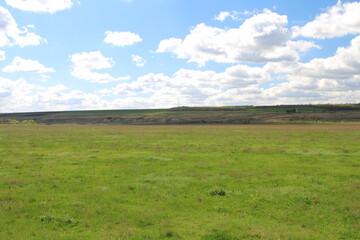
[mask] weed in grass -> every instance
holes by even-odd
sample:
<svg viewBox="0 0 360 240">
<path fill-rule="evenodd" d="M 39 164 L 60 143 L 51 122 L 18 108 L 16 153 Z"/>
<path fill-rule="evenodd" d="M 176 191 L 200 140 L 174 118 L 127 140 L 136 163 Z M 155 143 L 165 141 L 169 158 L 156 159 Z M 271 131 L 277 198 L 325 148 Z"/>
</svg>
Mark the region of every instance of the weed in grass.
<svg viewBox="0 0 360 240">
<path fill-rule="evenodd" d="M 225 190 L 221 189 L 216 189 L 209 192 L 210 196 L 225 196 L 226 194 Z"/>
<path fill-rule="evenodd" d="M 241 240 L 237 238 L 236 238 L 230 234 L 226 232 L 215 230 L 214 229 L 211 233 L 206 235 L 202 237 L 202 240 Z"/>
<path fill-rule="evenodd" d="M 45 215 L 40 218 L 40 221 L 44 223 L 53 223 L 60 226 L 65 227 L 73 227 L 77 225 L 78 223 L 75 219 L 68 216 L 60 217 L 55 216 L 51 216 Z"/>
<path fill-rule="evenodd" d="M 173 231 L 167 231 L 165 235 L 165 237 L 170 238 L 174 237 L 175 235 Z"/>
</svg>

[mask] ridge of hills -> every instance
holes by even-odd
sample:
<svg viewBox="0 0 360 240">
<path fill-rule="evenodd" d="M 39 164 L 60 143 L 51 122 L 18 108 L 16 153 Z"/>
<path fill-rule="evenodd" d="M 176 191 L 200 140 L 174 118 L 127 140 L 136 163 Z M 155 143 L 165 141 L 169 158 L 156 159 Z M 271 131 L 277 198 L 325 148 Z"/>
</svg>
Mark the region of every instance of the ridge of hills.
<svg viewBox="0 0 360 240">
<path fill-rule="evenodd" d="M 308 105 L 287 105 L 265 106 L 234 106 L 212 107 L 188 107 L 184 106 L 166 109 L 145 109 L 123 110 L 93 110 L 71 111 L 35 112 L 11 113 L 0 113 L 0 123 L 7 124 L 10 120 L 23 121 L 32 120 L 40 124 L 123 124 L 136 125 L 159 124 L 259 124 L 284 123 L 338 123 L 343 122 L 347 123 L 360 122 L 360 104 L 324 104 Z"/>
</svg>

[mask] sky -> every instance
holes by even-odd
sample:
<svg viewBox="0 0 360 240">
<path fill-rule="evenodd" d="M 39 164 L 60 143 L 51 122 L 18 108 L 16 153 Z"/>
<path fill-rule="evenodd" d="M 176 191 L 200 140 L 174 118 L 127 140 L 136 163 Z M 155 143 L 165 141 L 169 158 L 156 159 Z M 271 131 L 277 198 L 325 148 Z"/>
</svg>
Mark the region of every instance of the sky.
<svg viewBox="0 0 360 240">
<path fill-rule="evenodd" d="M 62 111 L 66 110 L 167 108 L 181 106 L 221 106 L 344 103 L 360 103 L 360 1 L 314 0 L 260 0 L 254 1 L 232 0 L 66 0 L 0 0 L 0 112 Z"/>
</svg>

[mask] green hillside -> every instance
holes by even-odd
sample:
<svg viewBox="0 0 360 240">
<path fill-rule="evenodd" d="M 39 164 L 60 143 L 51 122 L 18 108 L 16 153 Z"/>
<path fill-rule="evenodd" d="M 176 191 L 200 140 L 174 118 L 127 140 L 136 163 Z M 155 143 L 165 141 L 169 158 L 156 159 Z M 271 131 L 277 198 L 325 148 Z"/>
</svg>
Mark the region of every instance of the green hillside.
<svg viewBox="0 0 360 240">
<path fill-rule="evenodd" d="M 72 111 L 40 112 L 14 113 L 6 113 L 0 114 L 0 122 L 7 123 L 11 120 L 16 120 L 21 122 L 27 120 L 32 120 L 37 123 L 48 124 L 249 124 L 272 123 L 306 123 L 339 122 L 360 122 L 360 104 L 328 104 L 324 105 L 289 105 L 267 106 L 235 106 L 213 107 L 181 107 L 166 109 L 147 109 L 125 110 L 106 110 Z"/>
</svg>

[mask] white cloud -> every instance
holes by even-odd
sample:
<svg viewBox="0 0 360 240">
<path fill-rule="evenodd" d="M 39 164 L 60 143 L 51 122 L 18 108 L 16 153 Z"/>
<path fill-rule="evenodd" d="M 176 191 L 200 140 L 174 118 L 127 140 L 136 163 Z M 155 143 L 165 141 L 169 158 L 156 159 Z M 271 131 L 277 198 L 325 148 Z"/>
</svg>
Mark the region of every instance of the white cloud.
<svg viewBox="0 0 360 240">
<path fill-rule="evenodd" d="M 309 41 L 299 40 L 297 41 L 288 41 L 287 44 L 290 48 L 291 49 L 295 50 L 299 52 L 306 52 L 310 49 L 315 48 L 320 49 L 321 47 L 317 45 L 313 42 Z"/>
<path fill-rule="evenodd" d="M 224 11 L 220 12 L 216 17 L 215 15 L 215 20 L 221 21 L 225 21 L 227 17 L 228 18 L 230 16 L 230 12 L 226 11 Z"/>
<path fill-rule="evenodd" d="M 360 36 L 358 36 L 351 41 L 351 45 L 348 47 L 339 47 L 334 56 L 327 58 L 316 58 L 307 63 L 301 64 L 297 71 L 294 73 L 297 78 L 306 77 L 314 86 L 318 90 L 326 89 L 330 91 L 343 90 L 347 91 L 350 90 L 360 90 Z"/>
<path fill-rule="evenodd" d="M 15 57 L 10 65 L 7 66 L 2 69 L 2 71 L 7 73 L 22 72 L 42 73 L 55 72 L 55 69 L 46 67 L 37 61 L 35 60 L 28 59 L 24 59 L 20 57 Z"/>
<path fill-rule="evenodd" d="M 72 67 L 73 69 L 71 73 L 74 77 L 84 80 L 97 83 L 106 83 L 115 81 L 128 80 L 131 78 L 129 76 L 123 77 L 113 77 L 107 73 L 100 73 L 92 71 L 97 70 L 105 69 L 113 67 L 114 63 L 112 59 L 104 57 L 100 51 L 96 51 L 94 52 L 86 52 L 74 54 L 70 56 L 73 65 Z"/>
<path fill-rule="evenodd" d="M 107 94 L 111 93 L 127 101 L 123 102 L 131 103 L 130 99 L 139 102 L 147 99 L 150 107 L 170 107 L 177 106 L 178 97 L 182 105 L 194 106 L 223 105 L 242 105 L 253 104 L 258 105 L 281 104 L 319 103 L 357 102 L 360 95 L 360 35 L 352 40 L 349 47 L 340 47 L 332 57 L 315 59 L 306 63 L 291 61 L 271 62 L 262 67 L 251 67 L 244 65 L 236 65 L 228 68 L 222 72 L 181 69 L 170 76 L 152 73 L 145 75 L 130 83 L 121 83 L 112 89 L 106 89 L 102 91 Z M 300 51 L 305 51 L 314 45 L 299 41 L 292 43 Z M 145 94 L 148 98 L 143 97 Z"/>
<path fill-rule="evenodd" d="M 0 112 L 13 112 L 36 111 L 51 111 L 90 109 L 98 109 L 113 108 L 112 104 L 102 99 L 98 95 L 86 93 L 78 90 L 72 90 L 65 86 L 60 84 L 48 87 L 44 87 L 29 83 L 29 82 L 22 78 L 16 80 L 12 80 L 0 77 Z"/>
<path fill-rule="evenodd" d="M 39 12 L 54 13 L 58 11 L 59 11 L 71 8 L 73 4 L 71 0 L 5 0 L 6 4 L 7 4 L 12 7 L 15 8 L 25 11 Z"/>
<path fill-rule="evenodd" d="M 23 27 L 23 30 L 20 30 L 15 20 L 9 11 L 3 7 L 0 6 L 0 47 L 17 45 L 21 47 L 32 45 L 38 45 L 45 42 L 47 41 L 34 33 L 28 31 L 27 27 Z"/>
<path fill-rule="evenodd" d="M 158 49 L 155 51 L 158 53 L 171 52 L 175 52 L 173 53 L 179 52 L 179 50 L 182 46 L 183 41 L 180 39 L 174 38 L 170 38 L 168 39 L 162 40 L 159 44 Z"/>
<path fill-rule="evenodd" d="M 43 82 L 47 82 L 50 78 L 50 76 L 49 75 L 41 74 L 38 79 L 39 81 Z"/>
<path fill-rule="evenodd" d="M 82 91 L 74 89 L 70 89 L 66 86 L 61 84 L 45 87 L 29 83 L 28 81 L 22 78 L 15 80 L 0 77 L 0 112 L 18 112 L 41 111 L 55 111 L 76 110 L 105 109 L 128 108 L 140 108 L 153 107 L 154 103 L 149 99 L 138 97 L 126 97 L 117 98 L 111 101 L 103 99 L 98 95 L 90 93 L 86 93 Z"/>
<path fill-rule="evenodd" d="M 298 62 L 288 62 L 285 61 L 281 62 L 271 62 L 264 65 L 264 70 L 269 74 L 277 74 L 292 73 L 296 71 L 299 67 L 300 63 Z"/>
<path fill-rule="evenodd" d="M 221 83 L 222 83 L 224 88 L 236 88 L 247 87 L 251 85 L 256 85 L 267 82 L 271 79 L 270 75 L 264 71 L 264 69 L 257 67 L 251 67 L 244 65 L 237 65 L 226 69 L 224 73 L 219 74 L 219 78 Z"/>
<path fill-rule="evenodd" d="M 272 101 L 280 101 L 288 98 L 289 103 L 298 102 L 310 102 L 314 103 L 321 102 L 359 102 L 354 96 L 360 92 L 360 36 L 353 38 L 349 47 L 339 47 L 333 57 L 324 58 L 317 58 L 305 63 L 269 63 L 263 68 L 270 74 L 279 74 L 284 73 L 283 78 L 288 81 L 272 86 L 271 88 L 264 90 L 262 95 Z"/>
<path fill-rule="evenodd" d="M 130 32 L 118 32 L 106 31 L 105 34 L 106 36 L 104 40 L 105 43 L 112 44 L 115 46 L 122 47 L 129 46 L 142 41 L 142 38 L 137 34 Z"/>
<path fill-rule="evenodd" d="M 209 105 L 212 98 L 221 94 L 229 89 L 250 89 L 259 88 L 260 84 L 270 80 L 270 75 L 265 72 L 262 68 L 254 67 L 250 67 L 243 65 L 237 65 L 227 69 L 223 72 L 219 73 L 212 71 L 205 71 L 184 69 L 180 69 L 171 76 L 159 74 L 150 73 L 140 77 L 137 80 L 130 83 L 121 83 L 111 89 L 105 89 L 101 90 L 102 93 L 107 94 L 111 93 L 117 96 L 122 97 L 138 98 L 145 94 L 150 96 L 148 100 L 155 107 L 172 107 L 177 105 L 177 98 L 181 98 L 181 104 L 186 105 Z"/>
<path fill-rule="evenodd" d="M 132 61 L 137 65 L 135 66 L 141 67 L 145 65 L 146 64 L 146 60 L 140 56 L 136 55 L 132 55 Z"/>
<path fill-rule="evenodd" d="M 314 19 L 314 21 L 308 23 L 302 27 L 294 27 L 295 36 L 300 35 L 307 37 L 317 38 L 322 39 L 327 38 L 331 38 L 344 36 L 348 34 L 360 34 L 360 2 L 350 2 L 342 3 L 338 0 L 338 4 L 329 8 L 326 12 L 322 13 Z"/>
<path fill-rule="evenodd" d="M 234 21 L 238 21 L 241 20 L 240 15 L 251 15 L 255 13 L 256 12 L 243 11 L 245 12 L 231 11 L 232 12 L 226 11 L 222 11 L 214 18 L 215 20 L 223 22 L 224 21 L 228 18 L 230 18 Z"/>
<path fill-rule="evenodd" d="M 222 72 L 181 69 L 171 75 L 150 73 L 137 78 L 134 82 L 119 83 L 115 88 L 98 90 L 97 94 L 87 93 L 77 90 L 72 90 L 63 85 L 57 85 L 49 87 L 40 87 L 21 79 L 14 81 L 0 77 L 0 111 L 17 111 L 95 109 L 128 108 L 149 108 L 172 107 L 177 106 L 178 98 L 181 105 L 193 106 L 246 105 L 252 104 L 259 105 L 279 104 L 322 103 L 357 102 L 360 95 L 360 59 L 356 56 L 360 56 L 360 36 L 353 39 L 350 46 L 338 49 L 335 55 L 329 58 L 317 59 L 306 63 L 288 62 L 277 62 L 269 63 L 262 67 L 251 67 L 244 65 L 236 65 L 228 68 Z M 111 59 L 103 57 L 100 52 L 92 52 L 75 55 L 72 59 L 76 62 L 78 67 L 94 70 L 113 66 Z M 269 87 L 264 87 L 265 83 Z"/>
<path fill-rule="evenodd" d="M 1 61 L 6 59 L 6 55 L 5 57 L 6 53 L 7 52 L 0 50 L 0 61 Z"/>
<path fill-rule="evenodd" d="M 33 98 L 34 105 L 41 109 L 59 110 L 86 109 L 101 109 L 106 108 L 107 105 L 106 101 L 102 100 L 99 96 L 92 94 L 85 93 L 79 90 L 69 90 L 66 86 L 62 85 L 51 86 L 53 87 L 44 88 L 40 89 Z"/>
<path fill-rule="evenodd" d="M 14 95 L 14 93 L 18 93 L 23 92 L 26 94 L 30 91 L 32 87 L 23 79 L 22 78 L 15 81 L 13 81 L 9 79 L 1 77 L 0 78 L 0 93 L 1 99 L 2 99 L 9 96 Z"/>
<path fill-rule="evenodd" d="M 317 45 L 312 43 L 308 43 L 306 48 L 306 41 L 290 41 L 292 34 L 290 30 L 285 27 L 288 23 L 286 16 L 274 13 L 269 10 L 264 10 L 264 13 L 256 14 L 242 23 L 239 28 L 234 28 L 226 30 L 214 27 L 207 26 L 203 23 L 196 26 L 183 40 L 175 38 L 166 39 L 161 41 L 156 52 L 158 53 L 171 52 L 176 54 L 178 58 L 188 59 L 188 62 L 194 62 L 203 67 L 209 61 L 214 61 L 220 63 L 238 63 L 243 62 L 260 63 L 286 61 L 296 61 L 300 58 L 298 51 L 302 51 L 304 48 L 308 49 Z"/>
<path fill-rule="evenodd" d="M 339 82 L 345 79 L 349 80 L 355 77 L 360 77 L 360 36 L 356 36 L 351 42 L 350 46 L 346 47 L 339 47 L 336 52 L 335 55 L 327 58 L 316 58 L 306 63 L 295 63 L 291 65 L 285 64 L 287 66 L 271 63 L 264 67 L 269 71 L 272 69 L 271 73 L 275 73 L 284 72 L 290 73 L 294 76 L 308 78 L 313 79 L 316 81 L 323 79 L 332 79 Z"/>
</svg>

